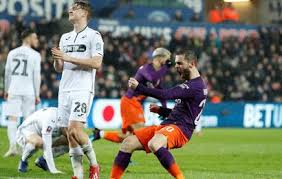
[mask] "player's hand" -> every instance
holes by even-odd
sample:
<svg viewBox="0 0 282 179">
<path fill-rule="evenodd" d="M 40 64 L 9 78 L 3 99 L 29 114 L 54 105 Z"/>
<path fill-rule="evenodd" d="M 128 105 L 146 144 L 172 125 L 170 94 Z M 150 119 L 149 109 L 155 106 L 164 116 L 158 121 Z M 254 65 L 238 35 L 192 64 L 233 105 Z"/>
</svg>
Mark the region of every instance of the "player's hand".
<svg viewBox="0 0 282 179">
<path fill-rule="evenodd" d="M 40 103 L 41 101 L 40 97 L 36 97 L 35 99 L 35 103 L 36 105 Z"/>
<path fill-rule="evenodd" d="M 128 82 L 129 89 L 130 88 L 134 90 L 136 89 L 139 84 L 139 82 L 134 78 L 130 78 Z"/>
<path fill-rule="evenodd" d="M 172 61 L 168 59 L 168 61 L 167 59 L 165 63 L 169 69 L 171 67 L 173 66 L 173 62 Z"/>
<path fill-rule="evenodd" d="M 68 57 L 67 59 L 68 56 L 57 47 L 53 47 L 51 50 L 53 59 L 58 60 L 62 60 L 67 61 Z"/>
<path fill-rule="evenodd" d="M 8 93 L 5 92 L 4 95 L 4 97 L 3 97 L 5 101 L 8 99 Z"/>
<path fill-rule="evenodd" d="M 152 103 L 152 105 L 151 103 L 149 107 L 150 111 L 150 112 L 157 113 L 159 112 L 160 107 L 154 103 Z"/>
</svg>

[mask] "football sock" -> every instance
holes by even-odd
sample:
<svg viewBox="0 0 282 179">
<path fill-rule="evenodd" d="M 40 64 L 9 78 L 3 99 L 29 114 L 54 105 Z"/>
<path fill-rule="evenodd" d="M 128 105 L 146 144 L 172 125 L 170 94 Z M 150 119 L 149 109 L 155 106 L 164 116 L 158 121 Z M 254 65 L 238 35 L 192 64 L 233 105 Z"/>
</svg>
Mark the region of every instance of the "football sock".
<svg viewBox="0 0 282 179">
<path fill-rule="evenodd" d="M 119 132 L 117 131 L 104 131 L 104 136 L 103 138 L 110 141 L 118 143 L 120 143 L 124 140 L 123 139 L 119 137 Z"/>
<path fill-rule="evenodd" d="M 110 178 L 113 179 L 120 179 L 122 175 L 127 167 L 130 161 L 131 155 L 133 154 L 129 153 L 128 153 L 120 151 L 119 152 L 115 159 L 111 172 Z"/>
<path fill-rule="evenodd" d="M 36 151 L 36 147 L 32 144 L 30 143 L 28 143 L 24 146 L 21 160 L 23 161 L 27 161 L 27 159 L 31 157 L 35 152 Z"/>
<path fill-rule="evenodd" d="M 90 165 L 91 166 L 98 165 L 96 157 L 96 155 L 93 148 L 92 149 L 92 144 L 90 140 L 89 139 L 87 144 L 83 144 L 82 147 L 82 149 L 84 153 L 87 157 L 89 161 Z"/>
<path fill-rule="evenodd" d="M 60 156 L 68 152 L 69 151 L 69 147 L 66 145 L 60 145 L 62 146 L 57 146 L 52 148 L 53 156 L 55 158 Z"/>
<path fill-rule="evenodd" d="M 166 148 L 162 147 L 154 153 L 164 168 L 173 176 L 180 179 L 182 175 L 182 172 L 181 172 L 172 155 Z"/>
<path fill-rule="evenodd" d="M 7 124 L 7 128 L 8 136 L 10 144 L 10 149 L 11 147 L 16 145 L 16 141 L 17 125 L 17 121 L 12 120 L 8 120 Z"/>
<path fill-rule="evenodd" d="M 74 176 L 78 177 L 78 179 L 83 179 L 83 169 L 82 162 L 83 152 L 80 146 L 76 146 L 78 147 L 72 148 L 69 149 L 69 154 L 71 159 L 72 169 L 73 167 Z"/>
</svg>

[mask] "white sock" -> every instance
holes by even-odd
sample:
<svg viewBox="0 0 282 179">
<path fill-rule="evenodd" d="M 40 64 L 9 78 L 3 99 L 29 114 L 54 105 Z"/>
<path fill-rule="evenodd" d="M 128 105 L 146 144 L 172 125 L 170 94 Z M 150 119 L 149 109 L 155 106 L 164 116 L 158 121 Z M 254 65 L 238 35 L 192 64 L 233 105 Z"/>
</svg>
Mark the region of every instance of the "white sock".
<svg viewBox="0 0 282 179">
<path fill-rule="evenodd" d="M 100 137 L 103 138 L 104 138 L 104 133 L 105 133 L 102 129 L 99 133 Z"/>
<path fill-rule="evenodd" d="M 17 125 L 17 121 L 12 120 L 8 120 L 7 123 L 7 131 L 10 144 L 10 148 L 11 148 L 16 145 L 16 141 Z"/>
<path fill-rule="evenodd" d="M 52 150 L 54 159 L 55 158 L 60 156 L 68 152 L 69 152 L 69 147 L 65 145 L 60 145 L 62 146 L 53 147 Z"/>
<path fill-rule="evenodd" d="M 96 157 L 96 155 L 93 148 L 92 149 L 92 144 L 90 140 L 88 138 L 88 142 L 87 144 L 83 144 L 82 147 L 82 149 L 84 153 L 87 157 L 89 161 L 90 165 L 90 166 L 97 165 L 98 165 Z"/>
<path fill-rule="evenodd" d="M 24 146 L 22 156 L 22 161 L 27 161 L 28 157 L 29 158 L 35 153 L 36 149 L 34 145 L 30 143 L 28 143 Z"/>
<path fill-rule="evenodd" d="M 83 179 L 83 169 L 82 162 L 83 152 L 80 146 L 76 146 L 78 147 L 72 148 L 69 149 L 69 153 L 71 160 L 73 170 L 74 174 L 74 176 L 78 177 L 78 179 Z"/>
</svg>

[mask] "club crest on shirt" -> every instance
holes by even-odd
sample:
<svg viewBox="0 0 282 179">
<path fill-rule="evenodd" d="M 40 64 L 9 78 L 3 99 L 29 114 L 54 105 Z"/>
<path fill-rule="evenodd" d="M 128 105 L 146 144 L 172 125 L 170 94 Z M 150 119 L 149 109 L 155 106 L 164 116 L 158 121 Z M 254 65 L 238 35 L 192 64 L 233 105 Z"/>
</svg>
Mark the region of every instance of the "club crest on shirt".
<svg viewBox="0 0 282 179">
<path fill-rule="evenodd" d="M 146 86 L 150 88 L 154 88 L 154 86 L 152 82 L 146 82 Z"/>
<path fill-rule="evenodd" d="M 96 43 L 96 50 L 99 51 L 103 48 L 102 47 L 101 43 Z"/>
</svg>

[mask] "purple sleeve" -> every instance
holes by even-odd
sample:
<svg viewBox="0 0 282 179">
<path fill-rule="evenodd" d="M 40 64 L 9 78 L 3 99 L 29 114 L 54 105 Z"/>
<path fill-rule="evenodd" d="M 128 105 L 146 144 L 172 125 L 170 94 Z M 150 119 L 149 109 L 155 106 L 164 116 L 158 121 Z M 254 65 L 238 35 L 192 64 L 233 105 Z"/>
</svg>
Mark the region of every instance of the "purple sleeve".
<svg viewBox="0 0 282 179">
<path fill-rule="evenodd" d="M 164 100 L 173 99 L 179 99 L 193 97 L 194 95 L 195 90 L 192 89 L 187 86 L 189 85 L 185 84 L 185 83 L 169 89 L 162 89 L 148 88 L 143 85 L 139 83 L 139 84 L 136 89 L 136 91 L 138 91 L 148 96 L 154 97 L 158 99 L 166 99 Z"/>
<path fill-rule="evenodd" d="M 160 101 L 162 105 L 162 107 L 166 108 L 167 107 L 166 103 L 167 105 L 167 101 L 164 99 L 160 99 Z M 163 89 L 162 84 L 162 80 L 160 83 L 156 88 L 159 89 Z"/>
<path fill-rule="evenodd" d="M 141 70 L 139 69 L 136 73 L 134 77 L 139 83 L 143 78 L 143 75 Z"/>
</svg>

